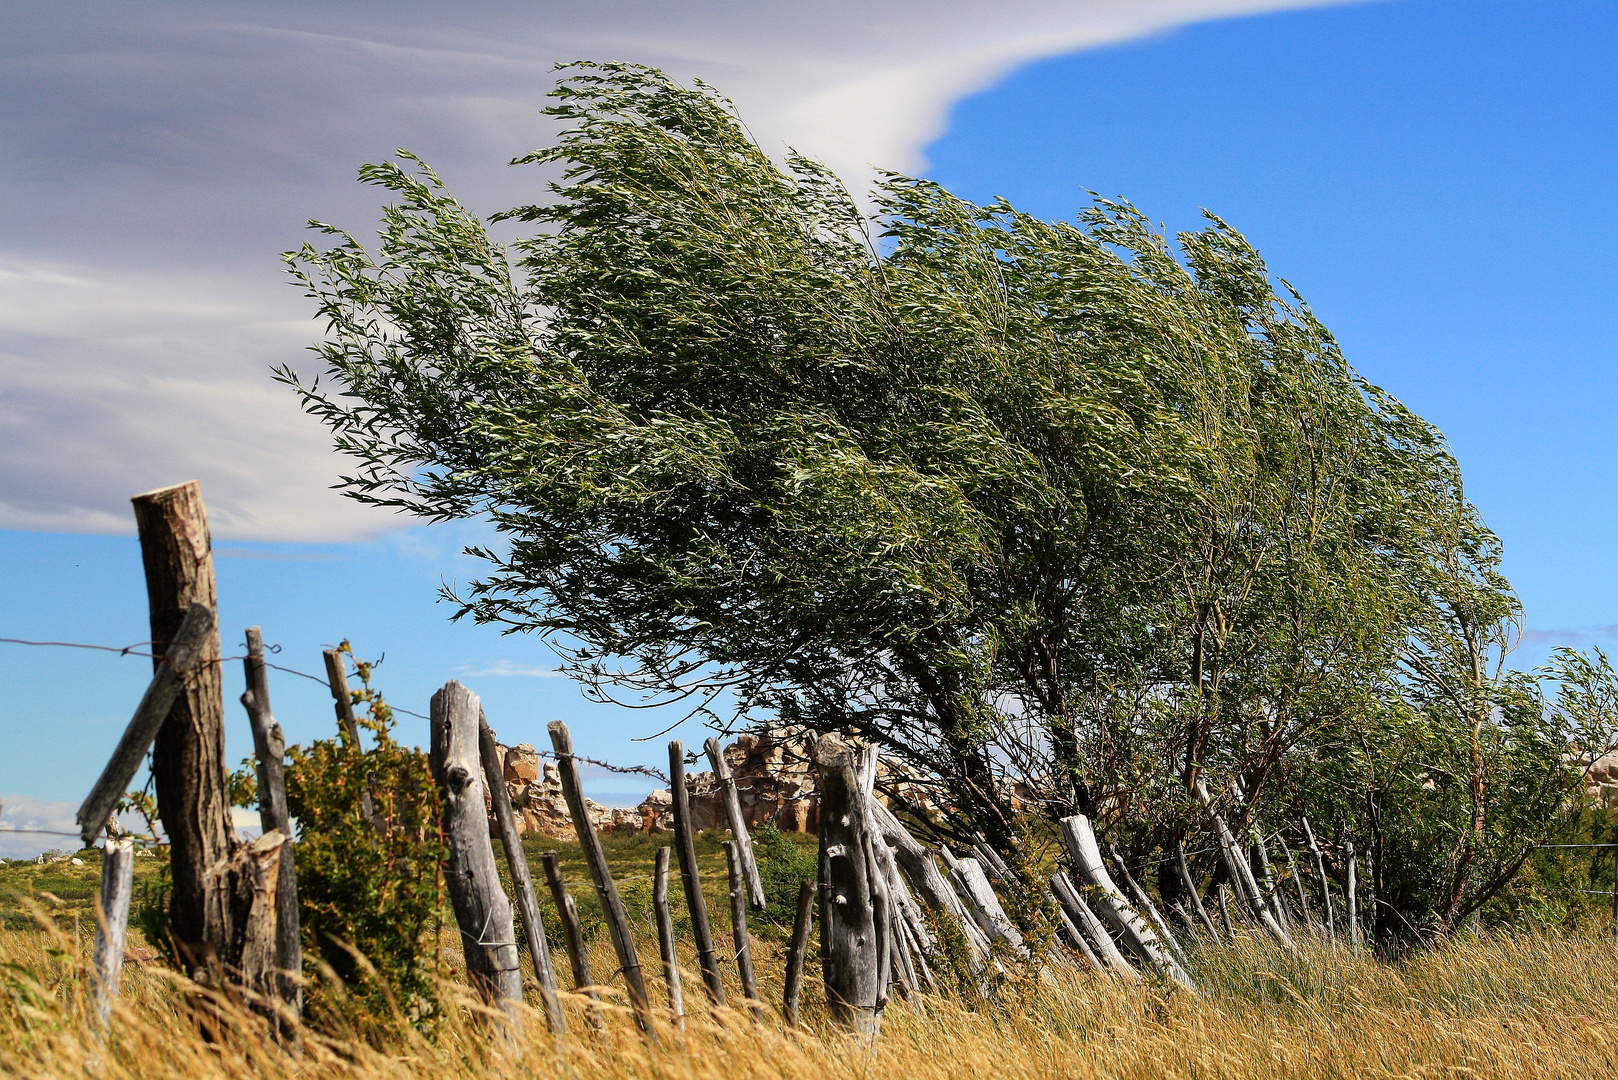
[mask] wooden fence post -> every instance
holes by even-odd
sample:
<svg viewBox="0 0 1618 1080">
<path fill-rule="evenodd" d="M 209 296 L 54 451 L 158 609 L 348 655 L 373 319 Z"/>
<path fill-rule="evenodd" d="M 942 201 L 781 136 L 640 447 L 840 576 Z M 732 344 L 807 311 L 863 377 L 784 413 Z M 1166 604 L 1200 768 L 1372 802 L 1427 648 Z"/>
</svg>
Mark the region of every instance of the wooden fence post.
<svg viewBox="0 0 1618 1080">
<path fill-rule="evenodd" d="M 1229 911 L 1227 900 L 1227 888 L 1226 883 L 1220 882 L 1217 887 L 1217 896 L 1218 906 L 1221 916 L 1221 920 L 1227 934 L 1234 940 L 1235 932 Z"/>
<path fill-rule="evenodd" d="M 725 842 L 732 924 L 732 933 L 740 982 L 750 1009 L 756 1018 L 763 1019 L 764 1013 L 758 994 L 747 926 L 748 887 L 737 842 L 733 840 Z"/>
<path fill-rule="evenodd" d="M 716 738 L 708 738 L 705 743 L 705 751 L 713 767 L 716 779 L 724 796 L 728 824 L 738 850 L 738 856 L 751 903 L 755 910 L 764 911 L 767 902 L 754 854 L 749 830 L 742 812 L 737 785 L 724 756 L 720 741 Z"/>
<path fill-rule="evenodd" d="M 1282 898 L 1269 857 L 1266 843 L 1260 830 L 1255 826 L 1251 831 L 1253 845 L 1259 860 L 1267 902 L 1278 924 L 1284 929 L 1290 929 L 1290 922 L 1287 916 Z"/>
<path fill-rule="evenodd" d="M 1236 842 L 1222 816 L 1214 810 L 1212 799 L 1200 777 L 1194 789 L 1195 796 L 1204 808 L 1215 829 L 1228 877 L 1240 900 L 1246 903 L 1252 915 L 1280 943 L 1290 950 L 1293 946 L 1286 932 L 1268 909 L 1246 858 Z"/>
<path fill-rule="evenodd" d="M 819 890 L 818 883 L 813 880 L 805 880 L 801 883 L 786 967 L 783 1010 L 786 1023 L 789 1028 L 797 1028 L 799 1021 L 799 1005 L 803 973 L 812 921 L 814 899 Z"/>
<path fill-rule="evenodd" d="M 1352 955 L 1359 957 L 1361 940 L 1357 904 L 1357 856 L 1353 842 L 1349 840 L 1345 846 L 1346 890 L 1347 917 Z"/>
<path fill-rule="evenodd" d="M 700 968 L 708 995 L 714 1005 L 724 1006 L 726 998 L 712 935 L 706 900 L 702 892 L 695 848 L 694 831 L 690 819 L 689 796 L 685 783 L 683 744 L 677 740 L 669 744 L 672 809 L 677 853 L 680 862 L 683 884 Z"/>
<path fill-rule="evenodd" d="M 1108 921 L 1126 943 L 1140 958 L 1195 993 L 1194 983 L 1172 956 L 1163 952 L 1153 930 L 1128 904 L 1105 868 L 1088 818 L 1082 814 L 1061 819 L 1061 831 L 1076 872 L 1083 882 L 1095 888 L 1100 896 L 1102 917 Z"/>
<path fill-rule="evenodd" d="M 990 942 L 968 913 L 948 880 L 938 868 L 930 852 L 915 839 L 891 811 L 876 800 L 871 800 L 867 808 L 876 832 L 891 850 L 895 863 L 902 870 L 919 897 L 933 912 L 953 918 L 960 929 L 968 947 L 970 965 L 974 974 L 984 969 Z"/>
<path fill-rule="evenodd" d="M 668 883 L 671 849 L 666 844 L 658 849 L 654 874 L 654 905 L 660 952 L 668 991 L 670 1006 L 676 1028 L 683 1030 L 685 1023 L 682 987 L 675 936 L 668 896 Z"/>
<path fill-rule="evenodd" d="M 1047 879 L 1054 895 L 1077 930 L 1088 937 L 1097 957 L 1106 969 L 1125 981 L 1138 981 L 1140 975 L 1128 962 L 1104 926 L 1079 894 L 1065 873 L 1055 873 Z"/>
<path fill-rule="evenodd" d="M 277 890 L 277 931 L 275 964 L 280 998 L 295 1014 L 302 1013 L 302 945 L 291 821 L 287 807 L 284 770 L 285 742 L 282 729 L 275 720 L 271 708 L 261 629 L 255 625 L 246 630 L 247 655 L 244 661 L 246 691 L 240 696 L 252 728 L 257 769 L 259 810 L 263 832 L 279 831 L 288 838 L 281 848 Z"/>
<path fill-rule="evenodd" d="M 1282 835 L 1278 832 L 1277 839 L 1286 858 L 1288 867 L 1288 871 L 1292 879 L 1299 901 L 1299 912 L 1306 924 L 1312 927 L 1314 922 L 1313 916 L 1306 895 L 1293 853 Z"/>
<path fill-rule="evenodd" d="M 1314 858 L 1319 878 L 1322 898 L 1325 913 L 1324 917 L 1329 942 L 1335 946 L 1335 921 L 1329 883 L 1324 864 L 1323 856 L 1307 818 L 1303 818 L 1302 823 L 1309 848 Z"/>
<path fill-rule="evenodd" d="M 820 844 L 823 888 L 821 928 L 823 972 L 832 1019 L 869 1040 L 879 1033 L 884 989 L 880 984 L 881 959 L 877 947 L 878 932 L 866 851 L 868 840 L 856 751 L 835 735 L 826 735 L 817 740 L 812 756 L 818 772 L 820 795 Z"/>
<path fill-rule="evenodd" d="M 103 1030 L 110 1024 L 112 999 L 118 995 L 124 954 L 132 889 L 134 846 L 132 840 L 117 840 L 108 838 L 104 849 L 99 896 L 99 922 L 93 954 L 94 1001 L 98 1018 Z"/>
<path fill-rule="evenodd" d="M 1185 856 L 1183 842 L 1176 842 L 1176 863 L 1184 886 L 1192 899 L 1194 908 L 1213 941 L 1219 941 L 1219 935 L 1205 907 L 1189 869 Z"/>
<path fill-rule="evenodd" d="M 339 649 L 326 649 L 322 653 L 327 675 L 328 687 L 334 701 L 334 709 L 339 726 L 349 741 L 358 747 L 359 733 L 356 715 L 353 709 L 352 695 L 347 683 L 343 652 Z M 368 810 L 365 815 L 371 817 Z"/>
<path fill-rule="evenodd" d="M 548 726 L 556 756 L 564 796 L 608 925 L 612 941 L 638 1022 L 649 1039 L 656 1041 L 655 1030 L 651 1022 L 650 1002 L 630 925 L 603 849 L 585 808 L 577 763 L 573 755 L 570 732 L 562 721 L 553 721 Z"/>
<path fill-rule="evenodd" d="M 566 1033 L 565 1016 L 561 1008 L 556 977 L 534 891 L 530 871 L 517 826 L 509 792 L 505 784 L 494 734 L 480 709 L 479 718 L 480 759 L 518 904 L 550 1030 L 557 1035 Z"/>
<path fill-rule="evenodd" d="M 557 908 L 576 991 L 595 1000 L 599 997 L 588 959 L 588 950 L 575 902 L 567 890 L 561 874 L 556 851 L 542 853 L 542 862 L 550 889 Z M 603 1029 L 604 1021 L 600 1008 L 592 1004 L 586 1011 L 587 1022 L 595 1029 Z"/>
<path fill-rule="evenodd" d="M 214 869 L 231 859 L 232 838 L 224 746 L 222 679 L 217 628 L 217 592 L 211 556 L 211 539 L 199 485 L 194 481 L 132 497 L 147 588 L 155 672 L 192 604 L 202 604 L 214 613 L 214 629 L 200 645 L 201 667 L 185 683 L 154 739 L 151 765 L 158 809 L 170 846 L 172 932 L 188 972 L 201 983 L 222 986 L 224 973 L 210 968 L 230 958 L 235 936 L 229 884 Z"/>
<path fill-rule="evenodd" d="M 450 681 L 431 697 L 431 722 L 430 767 L 442 794 L 443 826 L 450 850 L 444 875 L 461 936 L 470 981 L 505 1010 L 516 1033 L 520 1031 L 521 1016 L 515 1005 L 522 1001 L 520 966 L 512 908 L 501 887 L 491 841 L 485 807 L 478 725 L 481 708 L 478 696 L 457 681 Z"/>
<path fill-rule="evenodd" d="M 1182 965 L 1186 962 L 1185 955 L 1172 934 L 1167 923 L 1146 892 L 1133 877 L 1125 861 L 1118 851 L 1115 844 L 1109 841 L 1109 851 L 1124 880 L 1125 887 L 1133 900 L 1146 915 L 1160 935 L 1163 942 Z"/>
</svg>

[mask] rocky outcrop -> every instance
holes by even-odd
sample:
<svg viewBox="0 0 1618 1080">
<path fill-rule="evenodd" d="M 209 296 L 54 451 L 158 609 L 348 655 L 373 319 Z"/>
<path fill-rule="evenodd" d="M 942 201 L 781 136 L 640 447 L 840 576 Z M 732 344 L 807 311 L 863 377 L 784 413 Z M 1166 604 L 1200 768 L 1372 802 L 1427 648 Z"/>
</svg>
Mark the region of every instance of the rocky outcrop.
<svg viewBox="0 0 1618 1080">
<path fill-rule="evenodd" d="M 737 785 L 743 816 L 750 830 L 773 824 L 783 832 L 818 832 L 817 781 L 802 732 L 789 730 L 740 736 L 722 751 Z M 519 830 L 564 839 L 575 835 L 554 763 L 544 761 L 532 745 L 521 744 L 511 747 L 500 746 L 504 776 L 514 804 Z M 597 832 L 626 831 L 663 832 L 672 829 L 672 795 L 666 788 L 653 792 L 635 808 L 610 808 L 585 798 L 586 809 Z M 712 771 L 686 774 L 693 824 L 700 830 L 728 828 L 723 797 Z M 897 786 L 906 799 L 927 805 L 913 776 L 886 758 L 878 760 L 878 787 L 891 791 Z"/>
<path fill-rule="evenodd" d="M 1585 774 L 1586 790 L 1591 799 L 1600 805 L 1610 808 L 1618 808 L 1618 752 L 1601 757 L 1588 767 Z"/>
</svg>

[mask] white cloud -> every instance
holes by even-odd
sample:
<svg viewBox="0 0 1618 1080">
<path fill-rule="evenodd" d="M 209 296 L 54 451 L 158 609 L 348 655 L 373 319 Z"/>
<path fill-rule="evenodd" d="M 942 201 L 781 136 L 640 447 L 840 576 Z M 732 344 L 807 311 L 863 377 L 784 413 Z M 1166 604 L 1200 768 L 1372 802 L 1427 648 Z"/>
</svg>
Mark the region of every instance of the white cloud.
<svg viewBox="0 0 1618 1080">
<path fill-rule="evenodd" d="M 377 192 L 353 184 L 353 168 L 403 145 L 424 154 L 468 204 L 487 212 L 536 196 L 536 175 L 502 163 L 549 138 L 551 128 L 538 112 L 553 62 L 584 57 L 654 62 L 681 78 L 702 77 L 730 95 L 767 149 L 789 144 L 827 161 L 860 191 L 873 165 L 920 172 L 923 146 L 943 129 L 951 103 L 1029 61 L 1203 20 L 1328 2 L 1332 0 L 1023 0 L 985 9 L 959 0 L 775 3 L 544 2 L 438 6 L 149 3 L 136 9 L 65 3 L 16 13 L 0 46 L 0 192 L 10 211 L 0 226 L 0 527 L 78 531 L 128 531 L 128 495 L 185 479 L 201 479 L 219 537 L 305 541 L 357 539 L 397 526 L 399 519 L 340 498 L 328 489 L 341 467 L 322 431 L 267 374 L 273 363 L 298 362 L 317 331 L 303 302 L 280 276 L 274 253 L 300 242 L 302 222 L 313 215 L 364 230 L 375 218 Z"/>
<path fill-rule="evenodd" d="M 477 666 L 463 665 L 459 670 L 460 675 L 470 678 L 489 676 L 507 676 L 549 678 L 561 677 L 562 673 L 556 669 L 517 664 L 509 660 L 503 659 Z"/>
</svg>

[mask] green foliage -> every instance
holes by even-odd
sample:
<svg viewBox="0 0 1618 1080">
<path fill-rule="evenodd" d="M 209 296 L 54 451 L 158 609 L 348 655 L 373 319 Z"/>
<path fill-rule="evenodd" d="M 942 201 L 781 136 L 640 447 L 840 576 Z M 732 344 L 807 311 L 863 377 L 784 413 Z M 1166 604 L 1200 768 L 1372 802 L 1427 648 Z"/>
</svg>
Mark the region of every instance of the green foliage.
<svg viewBox="0 0 1618 1080">
<path fill-rule="evenodd" d="M 392 737 L 392 712 L 370 683 L 372 665 L 355 664 L 361 689 L 353 691 L 354 704 L 367 706 L 356 718 L 372 744 L 364 747 L 339 729 L 338 738 L 288 748 L 287 803 L 298 828 L 297 875 L 306 960 L 313 972 L 323 964 L 377 1008 L 391 996 L 412 1016 L 422 1016 L 430 1007 L 433 979 L 440 972 L 434 941 L 441 919 L 442 863 L 447 851 L 440 833 L 438 796 L 424 752 L 397 744 Z M 366 815 L 367 796 L 373 813 Z"/>
<path fill-rule="evenodd" d="M 784 834 L 773 821 L 752 834 L 753 850 L 766 897 L 766 910 L 750 916 L 749 927 L 757 932 L 789 938 L 793 927 L 801 883 L 805 880 L 819 880 L 818 839 L 810 834 Z"/>
<path fill-rule="evenodd" d="M 506 543 L 475 551 L 491 569 L 456 598 L 461 615 L 546 637 L 594 694 L 697 695 L 699 706 L 867 736 L 938 783 L 947 829 L 1014 848 L 1008 777 L 1036 791 L 1049 819 L 1080 810 L 1126 832 L 1132 857 L 1168 849 L 1199 819 L 1188 793 L 1203 779 L 1236 825 L 1303 812 L 1375 853 L 1387 923 L 1447 932 L 1510 883 L 1522 843 L 1555 817 L 1584 702 L 1538 709 L 1544 693 L 1503 668 L 1521 613 L 1500 568 L 1501 546 L 1468 499 L 1442 433 L 1353 371 L 1328 329 L 1225 221 L 1167 239 L 1128 203 L 1097 201 L 1072 222 L 1042 222 L 1002 202 L 974 205 L 927 181 L 886 173 L 869 219 L 826 168 L 796 153 L 772 161 L 718 94 L 630 64 L 568 66 L 548 112 L 568 125 L 557 143 L 520 161 L 563 168 L 546 199 L 495 216 L 532 229 L 508 252 L 417 158 L 362 167 L 361 179 L 391 192 L 375 253 L 330 225 L 331 248 L 290 252 L 287 263 L 326 321 L 320 382 L 279 370 L 355 463 L 346 494 L 433 520 L 488 514 Z"/>
</svg>

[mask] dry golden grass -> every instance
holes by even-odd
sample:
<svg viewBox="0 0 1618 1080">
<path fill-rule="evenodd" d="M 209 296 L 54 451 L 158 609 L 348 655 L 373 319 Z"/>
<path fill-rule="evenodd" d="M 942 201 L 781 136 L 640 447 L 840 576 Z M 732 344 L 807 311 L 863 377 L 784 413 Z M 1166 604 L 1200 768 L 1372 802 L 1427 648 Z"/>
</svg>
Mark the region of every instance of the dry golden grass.
<svg viewBox="0 0 1618 1080">
<path fill-rule="evenodd" d="M 252 1015 L 226 1007 L 226 1031 L 213 1043 L 202 1037 L 177 977 L 154 966 L 129 967 L 107 1043 L 93 1035 L 82 949 L 69 934 L 12 931 L 0 934 L 0 1073 L 21 1076 L 210 1080 L 217 1077 L 489 1077 L 866 1078 L 1180 1077 L 1491 1076 L 1618 1076 L 1618 1030 L 1611 1003 L 1618 997 L 1618 954 L 1609 938 L 1522 934 L 1455 943 L 1396 966 L 1351 959 L 1318 945 L 1293 958 L 1254 942 L 1202 953 L 1191 964 L 1205 992 L 1200 998 L 1161 986 L 1122 987 L 1078 971 L 1045 971 L 1002 987 L 994 1001 L 975 1005 L 934 997 L 890 1006 L 880 1042 L 868 1047 L 827 1030 L 812 979 L 807 1010 L 813 1031 L 796 1035 L 738 1013 L 692 1017 L 684 1034 L 661 1023 L 659 1046 L 648 1046 L 625 1013 L 614 1009 L 603 1034 L 587 1034 L 578 1000 L 570 1001 L 574 1032 L 559 1046 L 536 1010 L 527 1010 L 522 1038 L 506 1041 L 499 1021 L 456 984 L 446 984 L 444 1017 L 428 1032 L 413 1031 L 384 1017 L 352 1018 L 337 1030 L 307 1033 L 297 1054 L 281 1050 Z M 772 948 L 766 991 L 775 1000 L 779 974 Z M 688 1002 L 698 1000 L 697 979 L 687 982 Z"/>
</svg>

